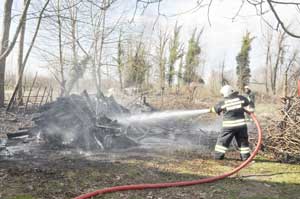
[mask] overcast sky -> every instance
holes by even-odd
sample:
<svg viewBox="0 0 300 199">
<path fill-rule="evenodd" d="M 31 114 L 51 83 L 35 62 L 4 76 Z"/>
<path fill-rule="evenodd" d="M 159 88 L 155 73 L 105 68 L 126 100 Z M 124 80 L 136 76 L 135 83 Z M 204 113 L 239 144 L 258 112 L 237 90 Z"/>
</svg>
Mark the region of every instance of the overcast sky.
<svg viewBox="0 0 300 199">
<path fill-rule="evenodd" d="M 240 49 L 241 45 L 242 36 L 248 31 L 257 38 L 253 41 L 251 55 L 251 67 L 253 71 L 264 63 L 263 33 L 266 33 L 267 26 L 260 17 L 256 16 L 254 7 L 245 4 L 238 17 L 232 20 L 241 5 L 241 0 L 214 0 L 210 10 L 210 25 L 208 21 L 207 7 L 203 7 L 198 10 L 193 9 L 196 5 L 196 0 L 164 0 L 160 7 L 160 12 L 165 15 L 160 17 L 156 27 L 174 26 L 176 21 L 183 26 L 182 33 L 182 38 L 187 41 L 194 28 L 198 27 L 200 28 L 204 26 L 205 30 L 201 42 L 203 48 L 206 68 L 206 74 L 213 68 L 219 67 L 220 63 L 225 59 L 225 63 L 228 70 L 235 69 L 236 65 L 235 58 Z M 292 30 L 297 31 L 296 27 L 299 27 L 299 21 L 300 17 L 296 15 L 296 9 L 292 7 L 282 6 L 277 8 L 281 17 L 282 16 L 286 23 L 292 23 Z M 152 4 L 143 15 L 137 14 L 135 21 L 136 24 L 146 23 L 152 25 L 157 16 L 157 6 Z M 36 69 L 36 65 L 40 65 L 34 56 L 29 63 L 30 67 L 28 69 L 31 73 L 35 73 Z M 121 4 L 125 7 L 121 9 L 133 10 L 134 7 L 133 0 L 127 1 L 123 0 Z M 276 24 L 274 18 L 271 13 L 265 16 L 266 20 L 276 28 Z M 16 56 L 14 52 L 8 59 L 8 65 L 15 65 Z M 20 1 L 15 0 L 14 9 L 19 11 Z M 2 20 L 3 6 L 2 0 L 0 4 L 1 14 L 0 14 Z M 294 45 L 298 45 L 298 40 L 290 40 Z M 32 25 L 29 22 L 28 26 Z M 178 14 L 179 13 L 186 13 L 184 14 Z"/>
<path fill-rule="evenodd" d="M 236 65 L 235 58 L 241 47 L 242 36 L 248 31 L 250 31 L 252 35 L 256 37 L 252 44 L 251 59 L 250 67 L 254 70 L 259 67 L 264 63 L 264 58 L 265 50 L 263 45 L 264 39 L 262 34 L 266 34 L 268 27 L 261 17 L 257 17 L 255 8 L 251 5 L 245 4 L 238 16 L 234 20 L 232 19 L 236 14 L 241 4 L 242 0 L 215 0 L 211 6 L 210 13 L 210 18 L 211 24 L 209 24 L 207 13 L 207 7 L 198 10 L 194 12 L 165 19 L 162 16 L 162 24 L 167 22 L 175 24 L 176 19 L 179 23 L 184 25 L 183 33 L 187 39 L 195 26 L 201 27 L 204 26 L 205 28 L 204 36 L 201 42 L 204 47 L 207 71 L 211 68 L 218 67 L 224 58 L 227 69 L 235 69 Z M 177 13 L 181 13 L 192 8 L 196 5 L 194 0 L 185 1 L 183 0 L 166 0 L 165 3 L 161 5 L 161 12 L 170 15 Z M 296 11 L 296 7 L 280 6 L 275 7 L 284 20 L 286 24 L 292 24 L 291 29 L 297 31 L 299 24 L 300 15 Z M 265 16 L 265 19 L 276 28 L 276 21 L 271 13 Z M 299 43 L 295 38 L 289 41 L 296 45 Z M 155 16 L 151 16 L 150 11 L 146 13 L 153 18 L 155 18 L 156 11 L 152 12 Z"/>
</svg>

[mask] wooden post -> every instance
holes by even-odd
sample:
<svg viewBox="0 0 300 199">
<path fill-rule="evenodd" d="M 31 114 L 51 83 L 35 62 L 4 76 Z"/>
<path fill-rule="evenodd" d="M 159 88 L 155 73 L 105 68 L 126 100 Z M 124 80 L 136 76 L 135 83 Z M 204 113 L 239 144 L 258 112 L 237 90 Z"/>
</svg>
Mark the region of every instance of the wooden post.
<svg viewBox="0 0 300 199">
<path fill-rule="evenodd" d="M 52 87 L 49 87 L 47 96 L 45 101 L 45 105 L 47 103 L 51 93 Z"/>
<path fill-rule="evenodd" d="M 38 89 L 37 93 L 36 94 L 35 99 L 33 104 L 34 106 L 37 102 L 37 98 L 39 97 L 39 93 L 41 88 L 41 85 Z"/>
<path fill-rule="evenodd" d="M 24 111 L 26 112 L 27 110 L 28 105 L 32 90 L 35 84 L 37 77 L 37 73 L 36 73 L 32 84 L 29 90 L 29 91 L 26 102 Z"/>
<path fill-rule="evenodd" d="M 41 106 L 45 96 L 47 88 L 47 85 L 44 89 L 41 101 L 40 100 L 39 108 Z"/>
<path fill-rule="evenodd" d="M 23 88 L 22 84 L 23 84 L 22 80 L 23 78 L 18 77 L 21 76 L 22 76 L 24 64 L 23 66 L 23 61 L 24 43 L 25 38 L 26 22 L 26 16 L 28 15 L 25 15 L 24 20 L 22 24 L 22 26 L 19 38 L 19 47 L 17 63 L 18 67 L 17 73 L 16 84 L 20 84 L 18 86 L 17 97 L 16 95 L 18 106 L 24 104 L 23 99 Z M 24 9 L 26 6 L 26 0 L 23 0 L 24 4 L 23 2 Z M 18 82 L 19 80 L 20 78 L 20 82 Z"/>
<path fill-rule="evenodd" d="M 161 103 L 160 108 L 162 108 L 164 104 L 164 95 L 165 87 L 161 87 Z"/>
<path fill-rule="evenodd" d="M 26 90 L 27 79 L 25 75 L 24 80 L 24 82 L 22 86 L 23 86 L 23 94 L 22 98 L 26 97 L 25 96 Z M 24 98 L 23 101 L 24 102 Z M 24 105 L 24 103 L 22 104 Z"/>
<path fill-rule="evenodd" d="M 50 98 L 50 102 L 54 101 L 53 100 L 53 87 L 51 90 Z"/>
</svg>

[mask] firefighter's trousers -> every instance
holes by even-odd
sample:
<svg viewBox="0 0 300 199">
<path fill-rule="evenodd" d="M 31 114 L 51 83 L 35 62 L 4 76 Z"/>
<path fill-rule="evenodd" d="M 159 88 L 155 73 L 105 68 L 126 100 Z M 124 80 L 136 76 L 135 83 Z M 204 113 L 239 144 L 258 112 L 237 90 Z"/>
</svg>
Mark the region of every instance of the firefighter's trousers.
<svg viewBox="0 0 300 199">
<path fill-rule="evenodd" d="M 218 137 L 217 143 L 215 147 L 215 159 L 224 159 L 225 153 L 228 149 L 230 144 L 234 137 L 236 139 L 238 147 L 240 152 L 240 156 L 242 160 L 246 160 L 250 155 L 250 151 L 248 137 L 247 129 L 247 125 L 243 125 L 243 126 L 227 128 L 223 128 L 221 133 Z"/>
</svg>

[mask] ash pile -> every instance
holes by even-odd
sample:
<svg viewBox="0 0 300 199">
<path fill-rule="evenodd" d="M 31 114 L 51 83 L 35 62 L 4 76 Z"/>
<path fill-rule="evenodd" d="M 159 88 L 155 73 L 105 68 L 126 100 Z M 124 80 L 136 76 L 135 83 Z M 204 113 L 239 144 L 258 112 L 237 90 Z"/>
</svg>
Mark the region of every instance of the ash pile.
<svg viewBox="0 0 300 199">
<path fill-rule="evenodd" d="M 102 95 L 96 99 L 91 98 L 85 90 L 82 95 L 73 95 L 66 97 L 62 97 L 51 103 L 45 105 L 41 107 L 38 114 L 33 119 L 36 125 L 33 131 L 45 142 L 46 146 L 53 148 L 59 148 L 66 147 L 79 148 L 85 150 L 91 150 L 120 149 L 132 147 L 138 145 L 138 143 L 126 135 L 126 129 L 116 121 L 109 118 L 115 115 L 128 114 L 129 110 L 118 104 L 113 97 L 106 97 Z"/>
</svg>

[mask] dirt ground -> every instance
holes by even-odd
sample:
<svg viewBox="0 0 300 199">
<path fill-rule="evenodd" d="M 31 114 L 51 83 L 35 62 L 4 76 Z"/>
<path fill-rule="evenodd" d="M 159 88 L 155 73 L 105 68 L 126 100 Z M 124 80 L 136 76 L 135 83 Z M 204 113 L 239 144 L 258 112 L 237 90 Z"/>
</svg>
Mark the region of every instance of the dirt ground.
<svg viewBox="0 0 300 199">
<path fill-rule="evenodd" d="M 129 184 L 167 182 L 187 180 L 192 180 L 220 174 L 233 168 L 242 162 L 232 159 L 228 159 L 224 161 L 216 161 L 206 158 L 202 158 L 198 152 L 194 151 L 177 151 L 165 153 L 159 152 L 151 153 L 129 151 L 131 152 L 121 153 L 99 154 L 91 156 L 64 157 L 57 154 L 53 154 L 36 157 L 20 157 L 19 159 L 0 161 L 0 198 L 7 199 L 69 199 L 86 192 L 95 190 L 106 187 Z M 300 188 L 300 165 L 283 164 L 269 161 L 265 158 L 259 157 L 250 166 L 231 178 L 212 183 L 180 188 L 171 188 L 156 190 L 133 191 L 116 193 L 97 197 L 95 198 L 130 198 L 134 199 L 145 198 L 149 199 L 200 198 L 296 198 L 300 198 L 299 192 Z"/>
<path fill-rule="evenodd" d="M 196 149 L 190 150 L 141 150 L 134 149 L 116 152 L 75 155 L 69 151 L 57 151 L 40 148 L 39 153 L 35 154 L 29 153 L 12 157 L 0 158 L 0 199 L 70 199 L 81 194 L 106 187 L 129 184 L 144 183 L 172 182 L 176 181 L 193 180 L 221 174 L 232 169 L 242 163 L 237 158 L 237 153 L 233 151 L 225 161 L 212 160 L 210 154 L 204 154 Z M 256 198 L 267 199 L 279 199 L 283 198 L 300 199 L 300 164 L 285 164 L 273 161 L 260 154 L 251 164 L 236 175 L 218 182 L 187 187 L 137 191 L 121 192 L 99 196 L 94 198 L 127 199 L 171 199 L 218 198 L 223 199 L 236 198 L 252 199 Z M 1 118 L 1 133 L 6 132 L 29 122 L 20 122 L 11 118 L 8 120 Z"/>
</svg>

